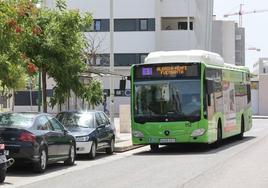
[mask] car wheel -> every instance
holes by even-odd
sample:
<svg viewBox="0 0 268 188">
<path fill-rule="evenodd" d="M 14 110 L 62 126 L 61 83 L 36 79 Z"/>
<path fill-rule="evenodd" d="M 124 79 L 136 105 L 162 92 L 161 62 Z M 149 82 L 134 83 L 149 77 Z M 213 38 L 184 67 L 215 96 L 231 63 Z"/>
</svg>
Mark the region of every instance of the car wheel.
<svg viewBox="0 0 268 188">
<path fill-rule="evenodd" d="M 97 147 L 97 143 L 94 141 L 93 141 L 89 155 L 89 156 L 90 159 L 94 159 L 96 157 Z"/>
<path fill-rule="evenodd" d="M 39 158 L 40 158 L 38 162 L 34 163 L 33 169 L 35 172 L 42 173 L 46 170 L 47 164 L 47 152 L 45 148 L 43 146 L 40 150 L 39 154 Z"/>
<path fill-rule="evenodd" d="M 159 149 L 159 144 L 150 144 L 150 148 L 152 152 L 157 152 Z"/>
<path fill-rule="evenodd" d="M 70 148 L 69 154 L 69 158 L 63 162 L 65 163 L 63 164 L 70 166 L 74 165 L 75 161 L 76 150 L 74 144 L 72 144 Z"/>
<path fill-rule="evenodd" d="M 115 141 L 113 137 L 110 142 L 110 147 L 108 148 L 106 148 L 106 153 L 110 155 L 113 154 L 114 150 Z"/>
<path fill-rule="evenodd" d="M 3 183 L 5 179 L 6 175 L 6 168 L 5 170 L 4 168 L 0 170 L 0 183 Z"/>
</svg>

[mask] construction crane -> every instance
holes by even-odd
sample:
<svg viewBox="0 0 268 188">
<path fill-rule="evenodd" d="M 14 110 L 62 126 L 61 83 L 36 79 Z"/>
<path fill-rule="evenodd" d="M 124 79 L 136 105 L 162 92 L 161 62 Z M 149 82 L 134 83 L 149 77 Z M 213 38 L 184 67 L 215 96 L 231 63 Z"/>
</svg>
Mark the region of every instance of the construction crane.
<svg viewBox="0 0 268 188">
<path fill-rule="evenodd" d="M 239 12 L 232 13 L 228 14 L 225 14 L 224 17 L 234 16 L 239 15 L 239 27 L 242 27 L 242 16 L 246 14 L 251 14 L 264 12 L 268 12 L 268 9 L 259 10 L 247 11 L 243 11 L 243 5 L 245 4 L 240 4 L 240 8 Z"/>
</svg>

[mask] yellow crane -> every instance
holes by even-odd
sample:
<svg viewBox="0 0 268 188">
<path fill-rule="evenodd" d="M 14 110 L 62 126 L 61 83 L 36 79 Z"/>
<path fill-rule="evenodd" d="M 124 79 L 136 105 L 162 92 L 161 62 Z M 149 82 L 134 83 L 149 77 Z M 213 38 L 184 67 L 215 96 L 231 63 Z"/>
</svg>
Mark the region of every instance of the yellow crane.
<svg viewBox="0 0 268 188">
<path fill-rule="evenodd" d="M 239 17 L 239 27 L 242 27 L 242 16 L 246 14 L 251 14 L 264 12 L 268 12 L 268 9 L 257 10 L 249 11 L 243 11 L 243 5 L 245 4 L 240 4 L 240 8 L 239 12 L 229 13 L 231 14 L 225 14 L 224 17 L 234 16 L 238 15 Z"/>
</svg>

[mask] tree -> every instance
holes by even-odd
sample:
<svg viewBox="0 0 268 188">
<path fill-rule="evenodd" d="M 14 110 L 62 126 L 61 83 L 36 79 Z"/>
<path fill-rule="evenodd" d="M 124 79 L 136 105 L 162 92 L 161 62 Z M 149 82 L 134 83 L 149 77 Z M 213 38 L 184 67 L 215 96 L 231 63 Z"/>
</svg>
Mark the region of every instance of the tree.
<svg viewBox="0 0 268 188">
<path fill-rule="evenodd" d="M 71 89 L 77 96 L 83 96 L 83 86 L 79 80 L 79 76 L 85 69 L 84 57 L 83 51 L 86 45 L 86 39 L 81 31 L 84 27 L 89 27 L 92 22 L 92 16 L 88 13 L 80 14 L 78 10 L 67 10 L 65 2 L 61 0 L 62 1 L 57 1 L 57 8 L 53 9 L 41 8 L 38 13 L 35 24 L 36 24 L 32 29 L 31 35 L 27 38 L 25 38 L 24 42 L 20 47 L 27 57 L 31 59 L 32 63 L 37 66 L 42 73 L 42 79 L 43 111 L 47 112 L 46 85 L 47 75 L 55 80 L 56 84 L 54 88 L 54 95 L 51 101 L 52 106 L 64 103 L 64 99 L 70 96 Z"/>
<path fill-rule="evenodd" d="M 104 46 L 103 44 L 106 38 L 106 36 L 104 33 L 103 35 L 99 33 L 89 33 L 85 36 L 87 36 L 87 44 L 85 50 L 85 55 L 88 62 L 90 66 L 96 66 L 97 64 L 97 58 L 101 58 L 102 60 L 108 64 L 109 60 L 109 57 L 105 56 L 106 55 L 101 55 L 101 52 L 106 50 L 102 47 Z"/>
<path fill-rule="evenodd" d="M 89 86 L 85 87 L 84 92 L 84 96 L 83 96 L 92 108 L 93 109 L 95 109 L 95 106 L 97 106 L 101 104 L 103 100 L 103 90 L 102 85 L 100 81 L 96 79 L 91 79 Z"/>
<path fill-rule="evenodd" d="M 6 0 L 4 1 L 0 1 L 0 64 L 0 89 L 1 93 L 0 95 L 5 97 L 10 96 L 9 91 L 13 89 L 18 89 L 26 86 L 25 85 L 28 64 L 30 63 L 29 59 L 25 58 L 20 49 L 21 42 L 26 38 L 32 26 L 33 20 L 36 14 L 36 9 L 32 2 L 24 0 L 18 1 Z"/>
<path fill-rule="evenodd" d="M 84 28 L 89 28 L 92 22 L 92 16 L 88 13 L 81 14 L 78 10 L 67 10 L 66 5 L 64 0 L 56 0 L 57 9 L 36 8 L 34 0 L 22 0 L 18 1 L 10 0 L 0 0 L 0 90 L 13 89 L 25 87 L 25 82 L 27 75 L 30 76 L 37 74 L 38 72 L 42 72 L 43 111 L 47 112 L 46 86 L 47 76 L 51 77 L 55 80 L 56 84 L 53 97 L 51 101 L 52 106 L 59 104 L 63 104 L 66 98 L 70 96 L 71 90 L 79 97 L 87 96 L 93 106 L 97 105 L 101 102 L 102 93 L 98 89 L 102 85 L 98 82 L 93 80 L 91 87 L 86 87 L 79 81 L 81 73 L 85 71 L 86 67 L 84 60 L 87 59 L 85 49 L 88 44 L 83 32 Z M 85 90 L 88 93 L 85 95 Z"/>
</svg>

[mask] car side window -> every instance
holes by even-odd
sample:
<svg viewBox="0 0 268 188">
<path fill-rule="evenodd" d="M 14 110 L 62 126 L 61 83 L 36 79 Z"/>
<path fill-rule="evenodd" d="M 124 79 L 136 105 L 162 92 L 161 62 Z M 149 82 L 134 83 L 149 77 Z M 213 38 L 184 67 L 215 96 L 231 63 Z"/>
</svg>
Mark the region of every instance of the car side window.
<svg viewBox="0 0 268 188">
<path fill-rule="evenodd" d="M 36 129 L 39 130 L 52 130 L 51 125 L 48 119 L 44 116 L 39 116 L 41 117 L 38 117 L 35 124 L 36 124 Z"/>
<path fill-rule="evenodd" d="M 95 115 L 96 123 L 97 121 L 97 126 L 105 125 L 105 123 L 101 117 L 100 113 L 96 113 Z"/>
<path fill-rule="evenodd" d="M 103 121 L 104 123 L 105 121 L 105 125 L 109 125 L 110 123 L 106 116 L 105 116 L 103 112 L 100 113 L 100 114 Z"/>
<path fill-rule="evenodd" d="M 64 118 L 64 114 L 60 113 L 56 116 L 56 119 L 58 119 L 58 121 L 62 122 L 63 118 Z"/>
<path fill-rule="evenodd" d="M 60 123 L 54 118 L 50 118 L 50 120 L 49 120 L 52 126 L 52 129 L 55 131 L 63 131 L 64 129 Z"/>
</svg>

